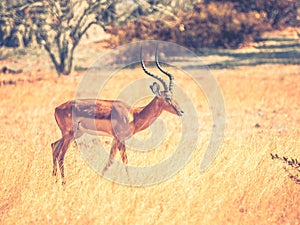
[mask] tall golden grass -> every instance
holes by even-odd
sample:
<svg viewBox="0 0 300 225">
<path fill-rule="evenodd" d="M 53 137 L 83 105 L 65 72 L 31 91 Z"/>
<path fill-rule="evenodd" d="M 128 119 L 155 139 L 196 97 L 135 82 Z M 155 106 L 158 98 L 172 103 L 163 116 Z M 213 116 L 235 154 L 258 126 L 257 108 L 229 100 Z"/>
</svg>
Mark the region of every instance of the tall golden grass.
<svg viewBox="0 0 300 225">
<path fill-rule="evenodd" d="M 54 108 L 61 103 L 74 97 L 78 81 L 71 78 L 45 79 L 31 83 L 24 82 L 16 85 L 0 86 L 0 114 L 1 118 L 0 149 L 1 160 L 0 219 L 1 224 L 300 224 L 299 204 L 300 200 L 300 186 L 288 178 L 281 165 L 271 160 L 270 153 L 284 155 L 299 159 L 300 111 L 299 107 L 300 93 L 300 66 L 272 65 L 251 67 L 243 67 L 239 69 L 213 71 L 224 94 L 227 116 L 226 130 L 223 144 L 219 154 L 211 167 L 203 173 L 199 174 L 199 163 L 207 146 L 211 124 L 209 109 L 203 94 L 197 93 L 193 84 L 187 88 L 199 114 L 201 139 L 190 162 L 172 178 L 162 183 L 146 187 L 130 187 L 117 184 L 98 176 L 82 158 L 75 146 L 71 146 L 66 155 L 65 164 L 67 183 L 64 187 L 52 177 L 52 157 L 50 143 L 61 137 L 53 116 Z M 153 164 L 172 154 L 173 139 L 162 143 L 154 152 L 143 154 L 128 150 L 129 165 Z M 118 76 L 116 81 L 122 86 L 130 79 L 134 80 L 141 76 L 140 69 L 129 71 L 131 76 Z M 168 133 L 180 127 L 172 124 L 176 117 L 165 112 L 162 116 L 168 125 Z M 176 83 L 183 87 L 191 82 L 186 78 L 177 77 Z M 112 98 L 116 93 L 107 91 L 107 98 Z M 109 139 L 103 139 L 108 150 L 110 146 Z"/>
</svg>

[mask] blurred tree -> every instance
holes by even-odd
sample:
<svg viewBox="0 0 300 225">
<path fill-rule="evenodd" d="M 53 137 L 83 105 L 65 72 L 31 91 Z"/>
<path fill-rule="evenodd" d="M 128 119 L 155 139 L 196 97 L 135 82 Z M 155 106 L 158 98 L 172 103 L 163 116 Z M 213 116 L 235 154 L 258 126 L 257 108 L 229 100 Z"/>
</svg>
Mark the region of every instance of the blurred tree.
<svg viewBox="0 0 300 225">
<path fill-rule="evenodd" d="M 5 10 L 10 13 L 7 17 L 19 25 L 22 25 L 23 35 L 23 42 L 27 44 L 31 41 L 33 33 L 38 44 L 42 46 L 47 52 L 59 76 L 62 74 L 66 75 L 70 74 L 72 67 L 74 51 L 83 36 L 92 25 L 100 25 L 105 31 L 111 24 L 120 24 L 134 20 L 141 15 L 145 16 L 159 11 L 163 9 L 162 3 L 142 0 L 123 1 L 119 0 L 17 0 Z M 164 4 L 170 3 L 170 1 L 165 1 Z M 2 22 L 0 16 L 0 24 Z"/>
<path fill-rule="evenodd" d="M 191 9 L 195 3 L 201 0 L 164 0 L 160 1 L 152 0 L 130 0 L 126 1 L 116 0 L 11 0 L 7 0 L 0 3 L 0 43 L 15 47 L 19 46 L 21 41 L 24 46 L 30 45 L 34 36 L 39 45 L 45 49 L 54 65 L 59 76 L 62 74 L 66 75 L 70 74 L 72 67 L 74 51 L 83 36 L 92 25 L 99 25 L 105 30 L 112 25 L 117 25 L 124 24 L 129 21 L 133 21 L 140 16 L 146 16 L 150 14 L 155 14 L 157 19 L 163 15 L 175 16 L 179 13 L 178 8 L 187 11 Z M 21 34 L 21 38 L 17 36 Z"/>
<path fill-rule="evenodd" d="M 6 1 L 1 1 L 0 4 L 0 46 L 17 47 L 19 46 L 19 41 L 17 37 L 16 38 L 17 29 L 17 25 L 12 18 L 14 18 L 15 11 L 11 10 L 12 11 L 8 10 L 7 3 Z"/>
<path fill-rule="evenodd" d="M 59 76 L 62 74 L 66 75 L 70 74 L 72 67 L 74 51 L 82 37 L 92 25 L 96 24 L 101 26 L 105 29 L 106 24 L 110 23 L 115 14 L 113 8 L 117 1 L 102 1 L 88 0 L 84 1 L 78 0 L 60 0 L 56 1 L 52 0 L 28 0 L 20 4 L 18 8 L 22 11 L 23 24 L 30 25 L 35 35 L 38 44 L 44 47 L 54 65 Z"/>
</svg>

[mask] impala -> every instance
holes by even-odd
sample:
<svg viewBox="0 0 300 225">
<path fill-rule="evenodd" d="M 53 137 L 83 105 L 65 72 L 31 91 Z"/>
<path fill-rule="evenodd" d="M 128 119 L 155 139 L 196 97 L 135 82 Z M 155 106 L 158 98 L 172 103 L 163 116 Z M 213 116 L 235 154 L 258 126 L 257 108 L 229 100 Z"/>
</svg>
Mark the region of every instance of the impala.
<svg viewBox="0 0 300 225">
<path fill-rule="evenodd" d="M 91 99 L 73 100 L 66 102 L 55 108 L 55 118 L 62 134 L 62 138 L 51 144 L 53 156 L 53 176 L 57 176 L 57 163 L 58 161 L 62 179 L 62 184 L 65 184 L 64 173 L 64 157 L 69 145 L 71 141 L 74 141 L 85 133 L 101 136 L 111 136 L 113 139 L 108 162 L 102 172 L 103 175 L 113 162 L 118 148 L 123 162 L 126 165 L 128 161 L 126 153 L 125 140 L 137 133 L 147 128 L 160 116 L 163 110 L 182 117 L 183 112 L 178 103 L 174 100 L 173 91 L 173 87 L 174 77 L 160 66 L 158 59 L 158 53 L 156 48 L 155 60 L 157 68 L 164 74 L 168 76 L 169 80 L 169 86 L 162 78 L 151 73 L 146 68 L 142 56 L 142 48 L 140 54 L 141 67 L 146 74 L 154 78 L 162 84 L 164 90 L 160 91 L 160 85 L 155 81 L 150 87 L 155 96 L 146 106 L 140 107 L 132 108 L 123 102 L 115 100 L 107 100 Z M 128 118 L 133 118 L 131 122 Z"/>
</svg>

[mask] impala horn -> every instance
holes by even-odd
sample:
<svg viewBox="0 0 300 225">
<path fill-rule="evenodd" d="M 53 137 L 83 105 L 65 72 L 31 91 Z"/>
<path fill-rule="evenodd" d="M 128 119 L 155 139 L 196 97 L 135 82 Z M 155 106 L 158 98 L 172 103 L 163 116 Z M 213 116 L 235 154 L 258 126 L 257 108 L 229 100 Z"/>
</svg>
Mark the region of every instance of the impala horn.
<svg viewBox="0 0 300 225">
<path fill-rule="evenodd" d="M 167 92 L 169 91 L 168 85 L 166 83 L 163 79 L 151 73 L 146 69 L 142 56 L 142 47 L 141 45 L 140 55 L 140 59 L 142 68 L 145 73 L 161 82 L 164 88 L 164 91 Z"/>
<path fill-rule="evenodd" d="M 158 58 L 158 46 L 156 47 L 155 60 L 156 64 L 159 70 L 163 73 L 168 76 L 170 81 L 169 84 L 169 89 L 168 89 L 172 94 L 173 84 L 174 86 L 173 80 L 174 82 L 174 76 L 169 73 L 163 69 L 162 68 L 160 65 Z"/>
</svg>

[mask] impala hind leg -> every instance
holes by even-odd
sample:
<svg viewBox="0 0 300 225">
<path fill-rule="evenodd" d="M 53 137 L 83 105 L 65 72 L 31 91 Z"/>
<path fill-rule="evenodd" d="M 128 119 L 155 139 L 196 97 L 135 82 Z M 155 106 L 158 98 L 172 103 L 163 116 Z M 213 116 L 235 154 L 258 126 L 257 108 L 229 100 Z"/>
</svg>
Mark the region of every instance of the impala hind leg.
<svg viewBox="0 0 300 225">
<path fill-rule="evenodd" d="M 62 139 L 60 139 L 55 142 L 51 144 L 52 149 L 53 163 L 53 167 L 52 176 L 56 176 L 57 174 L 57 161 L 60 150 L 61 149 Z"/>
<path fill-rule="evenodd" d="M 126 151 L 126 148 L 125 143 L 124 145 L 121 141 L 119 145 L 120 146 L 118 146 L 121 157 L 124 164 L 127 164 L 128 162 Z"/>
<path fill-rule="evenodd" d="M 119 149 L 120 154 L 123 162 L 125 165 L 126 174 L 127 174 L 129 181 L 130 181 L 128 170 L 128 165 L 127 167 L 128 161 L 126 151 L 126 147 L 124 143 L 125 142 L 120 142 L 118 147 Z"/>
<path fill-rule="evenodd" d="M 105 167 L 102 171 L 102 177 L 104 174 L 112 164 L 115 156 L 116 155 L 116 151 L 118 146 L 116 145 L 118 145 L 118 141 L 115 139 L 113 139 L 112 146 L 110 152 L 110 154 L 109 159 Z"/>
</svg>

